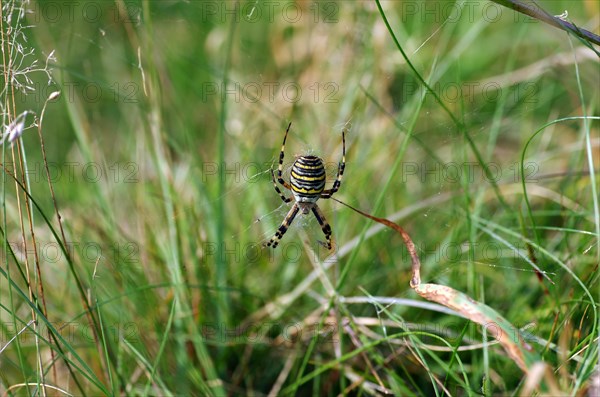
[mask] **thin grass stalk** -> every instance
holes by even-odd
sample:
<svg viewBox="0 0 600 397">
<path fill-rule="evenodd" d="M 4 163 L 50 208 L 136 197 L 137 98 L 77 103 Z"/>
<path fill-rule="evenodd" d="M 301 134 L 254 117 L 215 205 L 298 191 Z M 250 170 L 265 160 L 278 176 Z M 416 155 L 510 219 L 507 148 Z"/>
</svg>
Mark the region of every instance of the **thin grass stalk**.
<svg viewBox="0 0 600 397">
<path fill-rule="evenodd" d="M 225 255 L 223 253 L 224 249 L 225 223 L 225 204 L 223 198 L 225 195 L 225 179 L 222 173 L 218 179 L 217 197 L 216 222 L 217 258 L 216 259 L 216 287 L 223 287 L 227 285 L 228 265 L 224 259 Z M 217 157 L 220 165 L 225 167 L 225 124 L 228 112 L 227 103 L 227 96 L 223 94 L 221 96 L 218 129 L 217 134 Z M 229 29 L 226 45 L 223 69 L 222 86 L 227 88 L 232 59 L 233 40 L 235 32 L 236 22 L 235 18 L 232 18 Z M 220 323 L 225 325 L 229 325 L 229 298 L 226 290 L 222 290 L 217 293 L 217 318 Z M 235 6 L 239 7 L 239 1 L 236 1 Z"/>
<path fill-rule="evenodd" d="M 5 84 L 8 85 L 11 80 L 12 60 L 11 54 L 14 46 L 10 41 L 10 33 L 13 29 L 10 25 L 5 32 L 4 21 L 4 4 L 0 1 L 0 22 L 1 46 L 3 57 L 3 61 Z M 11 84 L 7 92 L 7 98 L 5 98 L 5 108 L 7 112 L 8 126 L 14 120 L 16 112 L 16 107 L 14 101 L 14 85 Z M 16 190 L 16 197 L 22 243 L 26 253 L 27 251 L 27 240 L 25 234 L 25 227 L 23 223 L 23 212 L 19 190 L 15 182 Z M 25 271 L 29 298 L 33 303 L 34 295 L 29 268 L 29 258 L 25 254 Z M 38 375 L 43 376 L 43 371 L 40 370 L 41 366 L 41 353 L 39 344 L 39 340 L 36 335 L 35 339 L 36 353 L 36 357 L 38 364 Z M 22 149 L 21 148 L 20 140 L 17 140 L 17 150 L 19 154 L 19 166 L 23 180 L 25 181 L 23 167 L 22 159 L 20 155 Z M 37 330 L 37 317 L 33 309 L 31 315 L 32 317 L 34 330 Z M 15 147 L 11 144 L 11 156 L 13 165 L 18 163 L 15 160 Z M 37 251 L 34 245 L 35 254 L 37 259 Z M 15 4 L 11 4 L 11 9 L 14 5 Z M 8 98 L 12 98 L 12 104 L 10 99 Z M 18 266 L 18 262 L 14 263 Z M 45 395 L 45 388 L 43 392 Z"/>
<path fill-rule="evenodd" d="M 598 195 L 596 184 L 594 159 L 592 153 L 592 148 L 590 134 L 590 127 L 588 123 L 588 119 L 586 110 L 585 98 L 583 94 L 583 87 L 580 75 L 579 66 L 577 60 L 574 64 L 579 97 L 581 104 L 581 108 L 583 119 L 583 131 L 586 148 L 586 156 L 591 183 L 590 183 L 593 205 L 595 229 L 597 237 L 596 240 L 596 253 L 597 263 L 600 264 L 600 211 Z M 577 377 L 572 389 L 571 396 L 575 396 L 587 376 L 588 371 L 591 372 L 590 366 L 594 366 L 592 357 L 595 353 L 597 359 L 597 354 L 600 349 L 600 341 L 594 345 L 595 348 L 587 349 L 585 356 L 587 357 Z M 600 318 L 597 318 L 594 326 L 600 327 Z M 569 37 L 569 43 L 573 52 L 574 52 L 573 44 Z M 594 304 L 593 300 L 591 303 Z"/>
<path fill-rule="evenodd" d="M 35 280 L 31 281 L 29 269 L 29 260 L 25 254 L 25 263 L 29 296 L 32 302 L 38 303 L 38 296 L 41 303 L 41 309 L 45 316 L 48 317 L 41 270 L 39 257 L 35 235 L 33 216 L 30 205 L 30 201 L 25 197 L 24 201 L 31 241 L 33 247 L 34 261 L 33 266 L 35 270 Z M 17 143 L 17 151 L 19 155 L 19 168 L 21 175 L 23 185 L 26 189 L 30 189 L 29 179 L 26 172 L 27 166 L 26 158 L 22 141 L 22 137 L 19 137 Z M 40 384 L 45 385 L 44 372 L 43 367 L 39 339 L 36 332 L 35 341 L 38 364 L 38 370 L 41 377 Z M 33 327 L 37 332 L 38 323 L 35 311 L 32 310 Z M 25 252 L 28 252 L 27 247 L 27 241 L 24 230 L 22 228 L 22 238 Z M 55 359 L 54 352 L 50 349 L 52 363 Z M 53 366 L 54 381 L 56 384 L 56 370 Z M 34 294 L 33 289 L 33 285 L 37 285 L 38 291 Z M 46 392 L 45 386 L 42 389 L 42 393 L 45 397 Z M 20 219 L 22 223 L 21 215 Z"/>
</svg>

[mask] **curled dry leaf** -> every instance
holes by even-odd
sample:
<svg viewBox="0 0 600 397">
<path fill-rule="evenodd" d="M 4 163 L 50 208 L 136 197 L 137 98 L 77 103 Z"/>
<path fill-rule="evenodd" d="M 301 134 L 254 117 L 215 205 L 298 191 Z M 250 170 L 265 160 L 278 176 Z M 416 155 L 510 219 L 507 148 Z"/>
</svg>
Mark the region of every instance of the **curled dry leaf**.
<svg viewBox="0 0 600 397">
<path fill-rule="evenodd" d="M 503 346 L 509 357 L 521 368 L 523 372 L 528 373 L 535 363 L 542 361 L 540 356 L 527 342 L 523 334 L 507 320 L 494 310 L 485 304 L 476 301 L 467 295 L 450 287 L 436 284 L 422 284 L 420 277 L 420 262 L 413 242 L 409 235 L 402 227 L 391 221 L 384 218 L 379 218 L 366 213 L 334 198 L 339 203 L 366 217 L 393 229 L 401 235 L 411 257 L 412 267 L 412 276 L 409 284 L 420 296 L 430 301 L 438 303 L 456 311 L 472 321 L 482 325 L 487 332 Z"/>
</svg>

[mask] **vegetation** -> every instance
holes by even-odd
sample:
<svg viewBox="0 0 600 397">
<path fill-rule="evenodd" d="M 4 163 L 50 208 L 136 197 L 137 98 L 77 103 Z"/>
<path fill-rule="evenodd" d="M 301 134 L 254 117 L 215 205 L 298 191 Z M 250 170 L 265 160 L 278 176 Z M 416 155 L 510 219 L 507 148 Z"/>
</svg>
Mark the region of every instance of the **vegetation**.
<svg viewBox="0 0 600 397">
<path fill-rule="evenodd" d="M 2 181 L 0 289 L 0 395 L 454 395 L 593 395 L 600 382 L 598 365 L 600 229 L 599 188 L 600 157 L 598 48 L 587 39 L 598 33 L 600 16 L 596 1 L 540 1 L 535 4 L 587 34 L 565 31 L 505 7 L 515 2 L 461 1 L 302 1 L 143 1 L 27 2 L 2 0 Z M 276 249 L 263 248 L 291 208 L 273 190 L 270 169 L 277 164 L 285 128 L 290 124 L 283 177 L 287 180 L 294 155 L 312 153 L 325 159 L 330 188 L 342 153 L 341 129 L 347 127 L 345 176 L 335 198 L 371 215 L 399 223 L 416 246 L 422 283 L 464 293 L 455 300 L 468 306 L 429 302 L 412 280 L 411 254 L 399 234 L 333 200 L 318 201 L 333 230 L 334 251 L 325 249 L 320 226 L 312 216 L 298 216 Z M 508 349 L 518 344 L 532 354 L 521 364 Z"/>
</svg>

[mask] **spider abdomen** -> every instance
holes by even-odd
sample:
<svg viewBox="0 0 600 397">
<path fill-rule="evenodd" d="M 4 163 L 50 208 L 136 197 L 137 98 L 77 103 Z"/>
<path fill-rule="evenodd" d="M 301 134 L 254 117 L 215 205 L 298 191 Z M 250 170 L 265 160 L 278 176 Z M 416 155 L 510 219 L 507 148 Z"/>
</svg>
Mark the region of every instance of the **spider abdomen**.
<svg viewBox="0 0 600 397">
<path fill-rule="evenodd" d="M 326 180 L 326 175 L 325 168 L 322 161 L 319 157 L 311 155 L 307 155 L 297 158 L 292 167 L 290 179 L 292 192 L 297 202 L 305 202 L 314 203 L 319 199 L 324 189 Z"/>
</svg>

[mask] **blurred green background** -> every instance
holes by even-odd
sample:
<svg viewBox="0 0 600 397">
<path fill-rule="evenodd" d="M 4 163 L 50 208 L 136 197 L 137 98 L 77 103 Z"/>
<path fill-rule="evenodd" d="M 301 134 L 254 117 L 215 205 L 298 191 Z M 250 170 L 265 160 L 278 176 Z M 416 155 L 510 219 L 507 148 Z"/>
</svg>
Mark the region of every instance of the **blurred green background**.
<svg viewBox="0 0 600 397">
<path fill-rule="evenodd" d="M 40 129 L 71 264 L 49 225 L 61 236 L 36 127 L 25 130 L 18 145 L 3 145 L 3 165 L 20 173 L 18 156 L 24 157 L 32 197 L 50 222 L 23 207 L 26 197 L 6 172 L 3 184 L 3 254 L 0 296 L 0 393 L 39 394 L 42 382 L 76 394 L 227 395 L 380 395 L 519 395 L 527 378 L 499 346 L 486 344 L 482 328 L 439 308 L 428 307 L 409 289 L 410 259 L 399 237 L 329 199 L 318 202 L 332 226 L 336 249 L 329 253 L 319 243 L 324 237 L 313 216 L 298 217 L 275 251 L 260 246 L 273 235 L 289 209 L 274 192 L 269 169 L 277 163 L 285 128 L 292 122 L 286 148 L 286 173 L 296 155 L 314 153 L 326 161 L 329 184 L 334 181 L 341 154 L 341 131 L 346 125 L 346 173 L 336 198 L 372 214 L 397 221 L 411 234 L 423 263 L 423 280 L 453 287 L 490 306 L 532 337 L 528 341 L 549 365 L 558 391 L 577 396 L 588 393 L 598 356 L 597 304 L 585 292 L 598 289 L 598 207 L 594 208 L 590 156 L 598 173 L 600 139 L 597 120 L 574 119 L 553 123 L 531 139 L 546 123 L 565 118 L 598 115 L 600 72 L 597 55 L 578 38 L 488 1 L 382 1 L 381 7 L 407 57 L 459 124 L 419 81 L 393 41 L 375 1 L 161 1 L 3 2 L 4 124 L 27 109 L 38 119 L 49 93 L 60 90 L 60 99 L 48 103 Z M 600 14 L 597 1 L 538 1 L 552 16 L 568 11 L 568 20 L 597 34 Z M 527 189 L 524 193 L 520 171 L 523 157 Z M 34 316 L 39 321 L 13 340 Z"/>
</svg>

